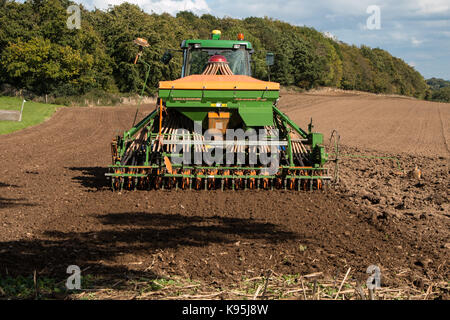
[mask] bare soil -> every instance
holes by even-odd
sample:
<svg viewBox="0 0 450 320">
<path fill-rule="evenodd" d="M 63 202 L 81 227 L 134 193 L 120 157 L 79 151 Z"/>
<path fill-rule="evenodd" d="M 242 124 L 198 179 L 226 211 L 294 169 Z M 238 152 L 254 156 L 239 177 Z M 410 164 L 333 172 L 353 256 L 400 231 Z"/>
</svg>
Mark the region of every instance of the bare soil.
<svg viewBox="0 0 450 320">
<path fill-rule="evenodd" d="M 450 105 L 393 97 L 339 93 L 294 94 L 285 92 L 281 100 L 281 109 L 304 128 L 312 116 L 316 130 L 328 137 L 334 128 L 341 134 L 341 155 L 365 156 L 361 158 L 342 157 L 339 166 L 340 183 L 323 192 L 263 191 L 142 191 L 113 193 L 104 175 L 110 160 L 110 142 L 116 134 L 131 127 L 136 109 L 131 107 L 60 108 L 51 119 L 40 125 L 0 137 L 0 275 L 29 275 L 36 271 L 39 276 L 50 276 L 65 282 L 67 265 L 78 264 L 84 273 L 101 277 L 110 284 L 133 278 L 181 277 L 214 285 L 221 288 L 233 285 L 245 278 L 261 276 L 269 270 L 278 275 L 305 274 L 321 271 L 328 278 L 341 279 L 350 266 L 352 279 L 367 279 L 366 270 L 369 265 L 377 265 L 381 268 L 383 286 L 395 287 L 410 286 L 420 291 L 434 283 L 449 282 L 448 262 L 450 250 L 449 169 L 449 145 Z M 421 170 L 424 178 L 417 180 L 407 174 L 416 164 Z M 138 119 L 148 113 L 154 106 L 148 105 L 141 108 Z M 449 286 L 435 297 L 449 299 Z M 381 156 L 399 159 L 400 170 L 395 160 L 374 158 Z M 334 175 L 335 163 L 329 162 L 330 171 Z"/>
</svg>

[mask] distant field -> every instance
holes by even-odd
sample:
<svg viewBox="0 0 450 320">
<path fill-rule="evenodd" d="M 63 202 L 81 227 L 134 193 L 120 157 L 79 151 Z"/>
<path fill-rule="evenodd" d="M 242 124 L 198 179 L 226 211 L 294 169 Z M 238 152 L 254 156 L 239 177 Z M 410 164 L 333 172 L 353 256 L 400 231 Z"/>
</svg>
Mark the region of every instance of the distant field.
<svg viewBox="0 0 450 320">
<path fill-rule="evenodd" d="M 302 94 L 285 92 L 281 94 L 280 107 L 291 119 L 305 129 L 311 118 L 313 118 L 316 132 L 322 132 L 327 142 L 334 128 L 338 131 L 341 137 L 341 141 L 344 145 L 360 148 L 368 148 L 382 152 L 405 152 L 410 154 L 426 156 L 448 156 L 450 141 L 450 104 L 432 102 L 396 96 L 386 96 L 363 93 L 344 92 L 314 93 L 306 93 Z"/>
<path fill-rule="evenodd" d="M 44 121 L 50 117 L 60 106 L 27 101 L 24 106 L 21 122 L 13 121 L 4 121 L 0 120 L 0 134 L 5 134 L 20 130 L 30 126 L 38 124 Z M 21 98 L 7 97 L 0 97 L 0 110 L 16 110 L 20 111 L 22 100 Z"/>
</svg>

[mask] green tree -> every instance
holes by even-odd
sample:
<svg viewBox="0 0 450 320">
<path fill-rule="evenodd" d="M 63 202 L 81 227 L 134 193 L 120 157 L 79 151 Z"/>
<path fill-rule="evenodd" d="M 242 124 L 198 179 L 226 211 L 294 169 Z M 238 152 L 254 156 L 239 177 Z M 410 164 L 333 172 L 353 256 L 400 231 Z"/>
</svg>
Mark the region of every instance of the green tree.
<svg viewBox="0 0 450 320">
<path fill-rule="evenodd" d="M 59 85 L 65 83 L 78 88 L 93 80 L 88 71 L 89 71 L 93 64 L 93 57 L 89 55 L 84 55 L 68 46 L 64 46 L 53 44 L 49 40 L 39 37 L 26 41 L 19 40 L 15 43 L 10 43 L 1 54 L 1 64 L 9 78 L 16 85 L 20 88 L 24 88 L 35 91 L 39 94 L 45 94 L 49 93 Z"/>
<path fill-rule="evenodd" d="M 321 77 L 321 67 L 318 62 L 317 56 L 314 54 L 314 50 L 305 43 L 299 42 L 295 49 L 293 56 L 292 63 L 294 71 L 295 84 L 300 87 L 309 89 L 317 85 Z"/>
</svg>

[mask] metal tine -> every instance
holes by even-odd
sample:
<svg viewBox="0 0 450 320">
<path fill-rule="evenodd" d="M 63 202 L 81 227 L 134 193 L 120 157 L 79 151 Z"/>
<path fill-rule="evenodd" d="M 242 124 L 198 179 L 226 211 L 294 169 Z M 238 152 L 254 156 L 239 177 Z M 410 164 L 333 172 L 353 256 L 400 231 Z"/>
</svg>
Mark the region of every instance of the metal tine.
<svg viewBox="0 0 450 320">
<path fill-rule="evenodd" d="M 272 136 L 273 134 L 273 130 L 271 126 L 269 126 L 268 129 L 268 136 Z M 268 146 L 266 146 L 268 154 L 271 150 L 272 149 Z"/>
<path fill-rule="evenodd" d="M 301 147 L 302 147 L 304 155 L 308 154 L 307 153 L 307 152 L 306 148 L 302 142 L 299 142 Z"/>
<path fill-rule="evenodd" d="M 303 151 L 301 142 L 297 142 L 297 147 L 299 151 L 299 160 L 304 161 L 302 160 L 306 157 Z"/>
<path fill-rule="evenodd" d="M 203 150 L 203 145 L 201 144 L 202 140 L 202 135 L 198 133 L 197 134 L 197 140 L 199 144 L 198 145 L 198 152 L 202 152 Z"/>
<path fill-rule="evenodd" d="M 176 121 L 174 127 L 173 135 L 172 138 L 172 142 L 173 142 L 171 146 L 172 152 L 176 151 L 176 147 L 175 143 L 177 139 L 177 135 L 179 131 L 178 128 L 179 130 L 179 123 L 180 122 Z"/>
<path fill-rule="evenodd" d="M 152 152 L 155 152 L 157 149 L 159 144 L 157 140 L 159 139 L 154 139 L 153 142 Z"/>
<path fill-rule="evenodd" d="M 200 144 L 201 140 L 201 135 L 197 133 L 196 135 L 197 137 L 198 147 L 197 151 L 198 150 L 197 152 L 202 152 L 202 145 Z"/>
<path fill-rule="evenodd" d="M 301 143 L 299 139 L 301 139 L 300 138 L 297 133 L 295 133 L 293 139 L 295 139 L 295 142 L 294 140 L 293 144 L 295 147 L 296 153 L 296 157 L 300 163 L 302 163 L 303 151 L 301 147 Z"/>
<path fill-rule="evenodd" d="M 200 144 L 201 138 L 199 134 L 197 132 L 196 134 L 196 140 L 198 144 L 197 145 L 197 152 L 201 152 L 201 148 L 202 149 Z"/>
<path fill-rule="evenodd" d="M 307 153 L 305 148 L 302 143 L 302 142 L 299 141 L 298 144 L 300 152 L 300 156 L 302 160 L 307 158 Z"/>
<path fill-rule="evenodd" d="M 171 118 L 170 118 L 166 128 L 165 134 L 166 134 L 168 138 L 170 138 L 171 130 L 173 121 L 175 121 Z M 169 150 L 170 145 L 169 143 L 169 145 L 165 145 L 163 146 L 163 150 L 165 149 L 166 152 L 169 152 L 170 148 Z M 165 138 L 161 139 L 164 140 L 164 139 Z"/>
<path fill-rule="evenodd" d="M 171 139 L 173 131 L 173 127 L 172 126 L 173 122 L 172 120 L 168 126 L 167 134 L 167 138 L 166 138 L 169 142 Z M 172 147 L 171 143 L 170 143 L 165 146 L 165 148 L 167 153 L 171 152 L 171 145 Z M 163 139 L 164 141 L 164 138 Z"/>
<path fill-rule="evenodd" d="M 162 145 L 160 140 L 158 139 L 156 139 L 153 151 L 158 151 L 158 153 L 161 149 Z M 161 125 L 161 133 L 162 135 L 165 130 L 165 126 L 167 122 L 167 118 L 164 118 L 164 119 Z"/>
<path fill-rule="evenodd" d="M 194 131 L 193 133 L 194 147 L 194 151 L 197 152 L 198 152 L 198 147 L 199 147 L 196 142 L 197 142 L 198 138 L 197 140 L 197 135 Z"/>
<path fill-rule="evenodd" d="M 262 149 L 264 153 L 267 153 L 268 151 L 268 146 L 262 146 Z M 264 127 L 266 138 L 268 135 L 268 126 L 266 126 Z"/>
<path fill-rule="evenodd" d="M 161 129 L 161 134 L 164 134 L 166 130 L 167 118 L 164 118 L 164 119 L 161 126 L 162 126 Z M 162 144 L 160 140 L 158 138 L 158 143 L 157 152 L 159 152 L 161 150 L 162 146 Z"/>
<path fill-rule="evenodd" d="M 184 143 L 185 138 L 184 135 L 184 119 L 180 119 L 178 125 L 177 129 L 176 130 L 177 137 L 179 138 L 179 135 L 182 134 L 183 134 L 182 139 Z M 182 148 L 183 149 L 181 149 L 184 154 L 185 151 L 185 146 L 187 146 L 183 143 Z"/>
<path fill-rule="evenodd" d="M 167 135 L 167 140 L 170 141 L 172 137 L 173 131 L 173 125 L 175 121 L 176 120 L 172 119 L 171 120 L 168 126 Z M 171 150 L 172 144 L 169 143 L 166 147 L 166 152 L 171 152 Z"/>
<path fill-rule="evenodd" d="M 193 148 L 194 148 L 194 152 L 198 152 L 198 147 L 196 143 L 197 140 L 197 136 L 195 132 L 193 127 L 189 130 L 192 134 L 192 138 L 194 143 Z"/>
<path fill-rule="evenodd" d="M 162 124 L 161 133 L 162 134 L 164 134 L 166 130 L 166 127 L 167 119 L 164 119 Z M 158 138 L 158 147 L 157 151 L 160 152 L 162 148 L 161 138 L 161 136 L 159 140 Z"/>
<path fill-rule="evenodd" d="M 166 140 L 168 140 L 170 142 L 172 135 L 173 131 L 173 127 L 174 119 L 171 119 L 170 123 L 169 123 L 167 132 L 167 136 Z M 167 153 L 171 152 L 171 143 L 168 143 L 165 147 Z"/>
<path fill-rule="evenodd" d="M 184 133 L 185 135 L 184 124 L 184 120 L 180 120 L 179 125 L 176 130 L 177 138 L 178 139 L 179 139 L 179 135 L 183 134 L 182 139 L 184 143 L 185 138 Z M 185 149 L 186 145 L 184 144 L 183 143 L 181 151 L 185 152 Z"/>
<path fill-rule="evenodd" d="M 173 129 L 171 139 L 172 144 L 171 145 L 171 152 L 177 151 L 176 150 L 176 146 L 174 142 L 175 142 L 178 129 L 178 123 L 179 122 L 175 121 L 173 127 Z"/>
<path fill-rule="evenodd" d="M 175 151 L 175 144 L 172 142 L 175 142 L 176 138 L 177 131 L 179 126 L 178 124 L 178 120 L 176 118 L 173 123 L 172 128 L 171 139 L 170 139 L 172 143 L 170 146 L 170 151 L 173 152 Z"/>
<path fill-rule="evenodd" d="M 137 150 L 138 146 L 142 144 L 143 140 L 144 142 L 143 136 L 145 133 L 144 129 L 139 132 L 139 134 L 137 137 L 131 144 L 128 148 L 125 155 L 124 159 L 127 159 L 126 161 L 127 163 L 128 161 L 127 156 L 128 158 L 128 155 L 134 154 L 134 151 Z"/>
<path fill-rule="evenodd" d="M 199 142 L 198 137 L 197 132 L 196 134 L 193 130 L 194 147 L 194 151 L 196 152 L 200 152 L 199 151 L 200 146 L 197 143 L 198 140 Z"/>
<path fill-rule="evenodd" d="M 201 138 L 202 143 L 201 146 L 202 152 L 205 152 L 206 146 L 204 145 L 205 139 L 203 134 L 202 133 Z"/>
<path fill-rule="evenodd" d="M 183 129 L 186 129 L 182 131 L 185 133 L 187 131 L 189 135 L 190 133 L 190 132 L 187 125 L 186 120 L 187 119 L 183 119 L 182 124 L 181 124 Z M 192 146 L 185 144 L 183 144 L 183 152 L 188 152 L 190 147 Z M 186 140 L 190 140 L 190 136 L 186 137 L 183 137 L 183 141 L 185 138 L 189 138 Z"/>
<path fill-rule="evenodd" d="M 293 146 L 295 159 L 296 157 L 298 161 L 301 161 L 300 156 L 300 145 L 299 147 L 298 142 L 293 142 L 292 144 Z"/>
</svg>

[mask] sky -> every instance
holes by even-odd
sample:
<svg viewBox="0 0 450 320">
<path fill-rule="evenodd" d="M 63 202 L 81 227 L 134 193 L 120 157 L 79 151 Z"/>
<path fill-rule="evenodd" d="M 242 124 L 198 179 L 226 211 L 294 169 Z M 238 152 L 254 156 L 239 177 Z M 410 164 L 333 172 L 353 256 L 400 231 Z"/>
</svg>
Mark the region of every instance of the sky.
<svg viewBox="0 0 450 320">
<path fill-rule="evenodd" d="M 295 25 L 312 27 L 317 30 L 333 36 L 344 43 L 359 45 L 364 44 L 374 48 L 379 47 L 402 59 L 417 70 L 426 78 L 436 77 L 450 80 L 450 0 L 247 0 L 243 1 L 225 0 L 128 0 L 127 2 L 138 4 L 144 11 L 160 13 L 165 12 L 175 15 L 179 11 L 188 10 L 200 15 L 206 13 L 219 17 L 229 16 L 234 18 L 257 17 L 269 17 L 288 22 Z M 116 5 L 126 1 L 118 0 L 74 0 L 89 9 L 97 8 L 105 9 L 110 5 Z"/>
</svg>

